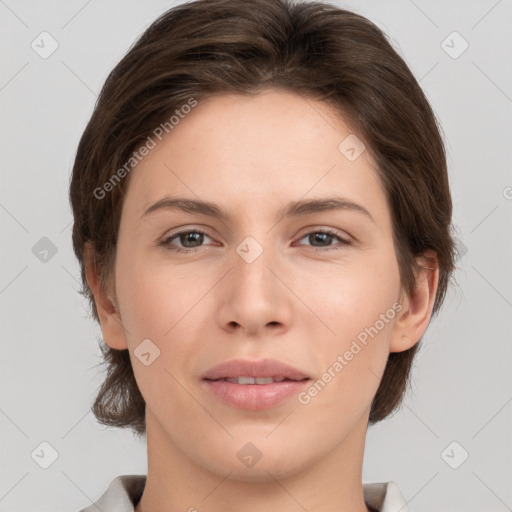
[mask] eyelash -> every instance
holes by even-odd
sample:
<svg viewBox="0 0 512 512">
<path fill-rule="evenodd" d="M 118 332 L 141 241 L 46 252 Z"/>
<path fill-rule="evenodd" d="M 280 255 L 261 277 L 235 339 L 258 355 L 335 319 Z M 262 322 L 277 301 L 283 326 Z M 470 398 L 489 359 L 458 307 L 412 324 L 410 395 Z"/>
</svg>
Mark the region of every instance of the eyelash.
<svg viewBox="0 0 512 512">
<path fill-rule="evenodd" d="M 191 249 L 175 247 L 170 247 L 170 242 L 175 239 L 184 234 L 193 233 L 201 234 L 209 237 L 209 235 L 204 231 L 200 229 L 190 229 L 178 232 L 169 237 L 164 240 L 160 244 L 169 250 L 178 253 L 191 253 L 198 252 L 199 247 Z M 316 252 L 321 252 L 340 249 L 346 246 L 350 246 L 353 243 L 350 240 L 343 238 L 333 230 L 327 228 L 320 230 L 314 230 L 304 234 L 299 240 L 300 240 L 312 234 L 322 234 L 331 235 L 338 239 L 342 245 L 339 247 L 327 247 L 323 248 L 313 247 Z"/>
</svg>

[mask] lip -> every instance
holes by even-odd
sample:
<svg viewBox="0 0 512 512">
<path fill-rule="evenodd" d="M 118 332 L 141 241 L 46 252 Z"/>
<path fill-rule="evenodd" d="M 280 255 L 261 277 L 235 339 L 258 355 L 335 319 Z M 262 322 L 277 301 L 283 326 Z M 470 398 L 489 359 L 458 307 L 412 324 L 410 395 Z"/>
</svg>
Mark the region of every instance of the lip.
<svg viewBox="0 0 512 512">
<path fill-rule="evenodd" d="M 239 359 L 235 359 L 215 366 L 206 372 L 202 378 L 202 385 L 210 394 L 224 403 L 236 408 L 248 410 L 257 410 L 275 407 L 292 396 L 300 392 L 311 379 L 305 372 L 277 360 L 269 359 L 254 361 Z M 235 378 L 243 376 L 250 377 L 286 377 L 284 381 L 265 384 L 239 384 L 217 379 Z"/>
<path fill-rule="evenodd" d="M 288 379 L 298 381 L 309 377 L 307 374 L 300 370 L 275 359 L 266 359 L 254 361 L 239 359 L 235 359 L 217 365 L 211 368 L 203 375 L 203 379 L 213 380 L 227 378 L 234 378 L 243 376 L 254 377 L 273 377 L 282 376 Z"/>
</svg>

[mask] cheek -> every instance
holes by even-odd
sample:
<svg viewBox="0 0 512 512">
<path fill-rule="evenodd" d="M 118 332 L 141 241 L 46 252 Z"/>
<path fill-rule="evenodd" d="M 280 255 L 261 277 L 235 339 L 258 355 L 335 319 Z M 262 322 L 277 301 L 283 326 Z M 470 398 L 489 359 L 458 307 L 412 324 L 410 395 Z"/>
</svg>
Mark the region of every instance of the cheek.
<svg viewBox="0 0 512 512">
<path fill-rule="evenodd" d="M 354 337 L 364 329 L 374 325 L 379 319 L 381 314 L 385 314 L 400 297 L 400 279 L 398 266 L 392 246 L 385 250 L 355 253 L 335 264 L 321 265 L 316 262 L 313 267 L 310 262 L 309 268 L 297 270 L 298 275 L 293 277 L 294 291 L 316 316 L 308 315 L 309 319 L 317 318 L 316 325 L 320 319 L 324 327 L 318 331 L 326 341 L 341 342 L 349 337 Z"/>
<path fill-rule="evenodd" d="M 391 246 L 387 251 L 375 250 L 348 255 L 335 262 L 302 259 L 298 264 L 291 263 L 287 266 L 276 269 L 284 281 L 291 284 L 291 292 L 282 291 L 284 301 L 287 296 L 293 312 L 291 319 L 291 328 L 310 332 L 316 326 L 316 336 L 328 341 L 356 336 L 360 331 L 373 325 L 382 313 L 386 312 L 398 297 L 400 283 L 397 263 Z M 215 286 L 225 272 L 225 268 L 209 267 L 203 262 L 179 265 L 161 260 L 150 262 L 147 258 L 124 254 L 120 247 L 116 281 L 124 325 L 133 343 L 146 338 L 164 341 L 189 326 L 193 317 L 195 325 L 200 325 L 201 311 L 204 316 L 203 322 L 214 317 L 214 312 L 204 308 L 220 308 L 224 303 L 215 304 Z M 231 277 L 226 275 L 220 288 L 234 289 L 225 283 Z M 223 292 L 217 301 L 228 300 Z"/>
<path fill-rule="evenodd" d="M 117 279 L 118 284 L 117 288 L 124 324 L 132 343 L 136 343 L 138 339 L 148 338 L 153 339 L 158 343 L 180 326 L 182 322 L 186 323 L 187 315 L 206 291 L 204 279 L 187 269 L 185 265 L 174 267 L 170 264 L 151 264 L 146 258 L 133 256 L 124 260 L 121 256 L 119 260 Z"/>
<path fill-rule="evenodd" d="M 291 312 L 289 327 L 297 338 L 305 342 L 309 339 L 320 341 L 325 348 L 319 356 L 326 365 L 336 351 L 342 353 L 349 348 L 350 342 L 370 328 L 390 309 L 399 296 L 399 273 L 392 246 L 385 250 L 372 250 L 350 254 L 336 262 L 303 259 L 281 266 L 276 266 L 275 270 L 283 281 L 290 284 L 291 292 L 283 288 L 275 294 L 282 294 L 283 301 L 287 301 Z M 230 286 L 228 280 L 237 278 L 229 275 L 221 279 L 225 272 L 225 267 L 211 266 L 199 261 L 187 264 L 177 264 L 161 258 L 151 261 L 141 255 L 126 253 L 120 245 L 116 273 L 117 290 L 124 326 L 129 336 L 129 345 L 132 350 L 144 339 L 149 338 L 162 348 L 172 340 L 173 350 L 179 360 L 180 345 L 195 345 L 202 338 L 200 330 L 223 327 L 211 324 L 217 308 L 224 307 L 230 299 L 225 293 L 235 293 L 236 287 Z M 386 333 L 390 327 L 386 323 Z"/>
<path fill-rule="evenodd" d="M 184 382 L 180 375 L 184 363 L 197 351 L 194 342 L 194 326 L 205 314 L 201 299 L 212 285 L 195 275 L 191 276 L 184 266 L 179 268 L 163 265 L 151 265 L 142 258 L 122 261 L 120 257 L 117 290 L 135 376 L 139 388 L 147 403 L 158 409 L 172 411 L 181 396 L 184 405 L 190 401 L 188 395 L 184 397 L 178 382 Z M 159 355 L 147 367 L 139 357 L 144 345 L 146 352 Z M 149 340 L 153 344 L 142 345 L 143 340 Z"/>
<path fill-rule="evenodd" d="M 309 315 L 304 331 L 313 334 L 323 333 L 312 356 L 318 360 L 320 373 L 317 377 L 320 381 L 304 398 L 304 404 L 310 400 L 317 402 L 319 417 L 325 420 L 330 407 L 340 411 L 345 408 L 364 410 L 370 403 L 377 389 L 388 358 L 390 342 L 395 319 L 401 309 L 399 302 L 400 280 L 398 266 L 392 250 L 386 253 L 381 252 L 355 259 L 349 264 L 332 267 L 323 274 L 302 281 L 301 290 L 309 305 L 326 328 L 318 329 L 319 321 L 314 317 Z"/>
</svg>

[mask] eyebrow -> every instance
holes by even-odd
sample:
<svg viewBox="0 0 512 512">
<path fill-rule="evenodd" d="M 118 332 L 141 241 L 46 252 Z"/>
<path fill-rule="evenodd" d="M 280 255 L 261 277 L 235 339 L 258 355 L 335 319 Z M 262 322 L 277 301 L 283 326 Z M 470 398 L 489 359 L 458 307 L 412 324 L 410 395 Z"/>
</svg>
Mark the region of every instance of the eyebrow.
<svg viewBox="0 0 512 512">
<path fill-rule="evenodd" d="M 327 197 L 325 198 L 301 200 L 291 202 L 279 211 L 279 218 L 300 216 L 315 213 L 338 210 L 346 210 L 358 212 L 364 214 L 375 224 L 375 221 L 368 210 L 362 206 L 354 202 L 342 197 Z M 177 197 L 166 196 L 154 203 L 143 213 L 142 218 L 155 211 L 168 210 L 178 210 L 189 213 L 203 215 L 220 219 L 226 221 L 230 219 L 228 212 L 218 205 L 208 201 Z"/>
</svg>

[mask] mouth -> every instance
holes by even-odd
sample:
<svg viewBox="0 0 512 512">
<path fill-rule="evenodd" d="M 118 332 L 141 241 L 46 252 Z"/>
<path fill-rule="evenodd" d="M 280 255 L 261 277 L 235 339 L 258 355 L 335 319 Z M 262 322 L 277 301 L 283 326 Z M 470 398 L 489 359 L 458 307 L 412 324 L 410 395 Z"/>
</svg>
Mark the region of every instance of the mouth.
<svg viewBox="0 0 512 512">
<path fill-rule="evenodd" d="M 272 359 L 255 360 L 235 359 L 217 365 L 211 368 L 203 375 L 203 379 L 216 381 L 218 380 L 239 379 L 236 383 L 243 384 L 266 384 L 272 382 L 278 382 L 286 380 L 300 381 L 311 377 L 301 370 L 278 360 Z M 272 381 L 264 380 L 266 379 L 272 379 Z"/>
<path fill-rule="evenodd" d="M 203 379 L 205 380 L 213 382 L 223 381 L 228 382 L 235 384 L 246 385 L 251 385 L 255 384 L 259 385 L 263 385 L 288 381 L 291 382 L 299 382 L 305 380 L 311 380 L 307 377 L 303 379 L 293 379 L 282 376 L 270 377 L 259 377 L 241 376 L 239 377 L 230 378 L 212 379 Z"/>
<path fill-rule="evenodd" d="M 268 409 L 279 405 L 298 393 L 302 390 L 311 377 L 301 370 L 276 360 L 269 360 L 252 361 L 237 359 L 212 367 L 202 378 L 203 386 L 206 392 L 212 397 L 226 405 L 239 409 L 252 410 Z"/>
</svg>

